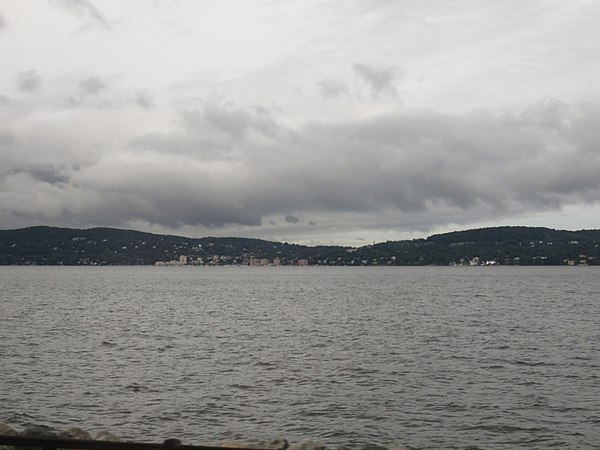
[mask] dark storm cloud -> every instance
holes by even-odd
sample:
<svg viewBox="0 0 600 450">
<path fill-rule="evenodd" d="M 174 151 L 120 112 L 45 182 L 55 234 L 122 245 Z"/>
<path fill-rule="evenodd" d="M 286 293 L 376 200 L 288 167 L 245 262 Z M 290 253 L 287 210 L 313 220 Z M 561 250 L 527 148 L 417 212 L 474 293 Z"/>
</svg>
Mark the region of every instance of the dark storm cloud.
<svg viewBox="0 0 600 450">
<path fill-rule="evenodd" d="M 110 24 L 100 10 L 89 0 L 50 0 L 50 4 L 70 13 L 82 18 L 87 19 L 89 25 L 95 25 L 105 29 L 111 28 Z"/>
<path fill-rule="evenodd" d="M 364 64 L 353 64 L 353 70 L 363 82 L 367 85 L 371 95 L 375 97 L 381 93 L 386 92 L 394 96 L 397 96 L 396 84 L 399 73 L 398 69 L 394 68 L 379 68 Z"/>
<path fill-rule="evenodd" d="M 318 84 L 321 93 L 323 97 L 328 98 L 337 98 L 343 95 L 349 94 L 349 87 L 344 81 L 336 79 L 322 79 Z"/>
<path fill-rule="evenodd" d="M 33 142 L 44 142 L 37 129 L 23 130 L 0 147 L 3 164 L 0 194 L 0 216 L 5 218 L 3 226 L 20 220 L 115 225 L 141 222 L 171 227 L 201 225 L 216 227 L 235 225 L 259 226 L 265 217 L 283 217 L 286 224 L 304 223 L 299 218 L 308 215 L 321 225 L 323 217 L 361 215 L 370 227 L 425 229 L 441 224 L 476 222 L 600 200 L 600 159 L 598 155 L 600 108 L 593 106 L 570 106 L 554 101 L 542 102 L 518 112 L 501 114 L 482 110 L 466 114 L 447 114 L 424 110 L 396 112 L 360 120 L 341 122 L 313 122 L 291 129 L 260 108 L 241 108 L 223 101 L 208 101 L 200 109 L 180 111 L 172 131 L 145 135 L 124 146 L 94 158 L 78 151 L 77 129 L 73 129 L 73 141 L 58 133 L 54 145 L 64 153 L 51 152 L 44 159 Z M 338 227 L 353 227 L 361 224 L 339 221 Z"/>
<path fill-rule="evenodd" d="M 41 76 L 34 70 L 26 70 L 18 73 L 16 84 L 18 89 L 23 92 L 33 92 L 39 90 L 41 86 L 42 82 Z"/>
</svg>

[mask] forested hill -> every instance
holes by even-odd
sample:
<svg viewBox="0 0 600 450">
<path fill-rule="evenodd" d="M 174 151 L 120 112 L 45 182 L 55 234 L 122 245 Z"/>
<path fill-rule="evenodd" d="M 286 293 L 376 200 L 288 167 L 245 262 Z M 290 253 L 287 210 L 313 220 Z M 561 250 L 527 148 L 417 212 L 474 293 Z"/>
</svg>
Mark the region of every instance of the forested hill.
<svg viewBox="0 0 600 450">
<path fill-rule="evenodd" d="M 444 243 L 448 244 L 453 243 L 468 242 L 481 243 L 490 242 L 507 243 L 525 241 L 562 242 L 569 242 L 575 240 L 598 240 L 600 237 L 600 230 L 589 230 L 573 231 L 557 230 L 543 227 L 507 226 L 497 227 L 475 229 L 445 233 L 430 236 L 427 240 L 438 243 Z"/>
<path fill-rule="evenodd" d="M 0 231 L 0 264 L 59 264 L 72 265 L 87 264 L 110 265 L 153 264 L 157 261 L 179 260 L 182 255 L 188 256 L 190 260 L 207 259 L 215 255 L 241 258 L 247 255 L 275 258 L 280 253 L 296 259 L 304 257 L 301 249 L 308 248 L 293 244 L 281 243 L 249 238 L 192 238 L 169 235 L 162 235 L 137 231 L 108 228 L 74 229 L 39 226 L 15 230 Z M 241 263 L 235 258 L 222 260 L 231 263 Z"/>
<path fill-rule="evenodd" d="M 191 238 L 109 228 L 75 229 L 40 226 L 15 230 L 0 230 L 0 265 L 124 265 L 149 264 L 184 265 L 210 265 L 245 264 L 252 265 L 487 265 L 596 265 L 600 264 L 600 230 L 567 231 L 536 227 L 499 227 L 476 229 L 433 235 L 426 239 L 392 241 L 360 247 L 324 246 L 313 247 L 247 238 Z"/>
</svg>

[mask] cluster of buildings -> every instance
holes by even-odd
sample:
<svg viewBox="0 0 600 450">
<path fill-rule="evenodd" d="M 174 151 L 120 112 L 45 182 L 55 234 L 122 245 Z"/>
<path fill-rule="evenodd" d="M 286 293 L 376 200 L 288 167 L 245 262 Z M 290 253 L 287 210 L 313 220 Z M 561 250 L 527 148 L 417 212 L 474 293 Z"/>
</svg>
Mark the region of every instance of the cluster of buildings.
<svg viewBox="0 0 600 450">
<path fill-rule="evenodd" d="M 500 265 L 497 261 L 493 260 L 491 260 L 481 261 L 479 257 L 474 257 L 474 258 L 468 261 L 468 265 L 471 266 L 479 266 L 483 265 L 487 266 Z"/>
<path fill-rule="evenodd" d="M 572 266 L 579 265 L 586 265 L 594 263 L 596 259 L 595 257 L 589 257 L 588 255 L 584 254 L 580 254 L 578 259 L 564 259 L 563 262 L 566 265 Z"/>
<path fill-rule="evenodd" d="M 155 261 L 154 266 L 175 266 L 198 265 L 202 266 L 207 265 L 244 265 L 254 267 L 260 267 L 271 266 L 278 267 L 283 265 L 304 266 L 309 266 L 309 259 L 300 259 L 289 261 L 284 261 L 278 257 L 271 260 L 267 258 L 259 258 L 252 256 L 239 257 L 215 255 L 206 258 L 191 258 L 185 255 L 181 255 L 178 259 L 167 261 Z"/>
<path fill-rule="evenodd" d="M 493 260 L 488 260 L 482 261 L 479 257 L 475 257 L 469 260 L 467 259 L 464 260 L 462 259 L 457 263 L 455 262 L 449 264 L 452 266 L 493 266 L 500 265 L 499 261 Z"/>
<path fill-rule="evenodd" d="M 178 260 L 162 261 L 157 261 L 153 264 L 156 266 L 183 266 L 187 265 L 193 261 L 185 255 L 181 255 Z"/>
</svg>

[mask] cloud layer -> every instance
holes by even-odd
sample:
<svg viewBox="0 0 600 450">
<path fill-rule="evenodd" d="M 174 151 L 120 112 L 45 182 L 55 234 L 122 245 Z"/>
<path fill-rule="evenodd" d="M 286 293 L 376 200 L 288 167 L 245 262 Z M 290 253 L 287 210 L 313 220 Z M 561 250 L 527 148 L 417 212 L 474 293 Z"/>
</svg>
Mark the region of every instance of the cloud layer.
<svg viewBox="0 0 600 450">
<path fill-rule="evenodd" d="M 15 3 L 0 15 L 0 45 L 23 51 L 6 53 L 0 87 L 0 227 L 9 228 L 41 224 L 82 227 L 103 225 L 192 234 L 232 234 L 301 241 L 355 241 L 359 236 L 381 240 L 397 234 L 515 220 L 524 217 L 578 210 L 570 223 L 582 223 L 582 210 L 600 211 L 600 127 L 600 63 L 593 57 L 600 49 L 600 33 L 591 17 L 600 14 L 600 7 L 590 4 L 532 2 L 528 5 L 460 2 L 450 6 L 432 0 L 403 8 L 391 2 L 348 2 L 336 9 L 318 2 L 290 2 L 270 9 L 259 3 L 211 6 L 209 14 L 194 3 L 101 3 L 102 11 L 90 0 L 50 0 L 33 13 Z M 78 18 L 85 33 L 72 32 L 72 17 Z M 43 42 L 33 32 L 48 22 Z"/>
<path fill-rule="evenodd" d="M 322 217 L 337 213 L 371 216 L 401 215 L 419 217 L 423 228 L 430 228 L 451 221 L 462 223 L 492 219 L 530 211 L 556 209 L 578 202 L 595 203 L 600 197 L 599 108 L 588 105 L 570 105 L 548 100 L 510 114 L 480 110 L 465 114 L 445 114 L 429 110 L 398 111 L 358 120 L 334 122 L 310 121 L 298 127 L 288 126 L 273 113 L 263 109 L 238 107 L 219 98 L 204 101 L 199 108 L 178 111 L 167 131 L 143 133 L 124 141 L 88 141 L 87 130 L 98 116 L 80 117 L 81 126 L 72 127 L 71 120 L 54 119 L 51 123 L 32 123 L 17 130 L 5 129 L 0 133 L 0 152 L 4 162 L 0 176 L 0 214 L 7 226 L 55 222 L 84 226 L 95 224 L 127 226 L 133 223 L 154 224 L 169 228 L 188 226 L 221 227 L 238 225 L 255 227 L 272 218 L 283 218 L 284 223 L 297 225 L 303 216 L 318 224 Z M 372 226 L 391 226 L 384 220 L 371 222 Z"/>
</svg>

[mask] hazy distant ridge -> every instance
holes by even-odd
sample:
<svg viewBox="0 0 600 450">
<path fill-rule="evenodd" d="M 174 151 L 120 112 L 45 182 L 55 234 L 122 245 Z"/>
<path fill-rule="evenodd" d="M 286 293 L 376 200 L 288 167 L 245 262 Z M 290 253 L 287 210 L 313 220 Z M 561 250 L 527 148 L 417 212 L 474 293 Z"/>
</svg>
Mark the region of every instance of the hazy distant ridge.
<svg viewBox="0 0 600 450">
<path fill-rule="evenodd" d="M 475 264 L 528 265 L 600 265 L 600 230 L 565 231 L 539 227 L 497 227 L 476 229 L 433 235 L 425 239 L 393 241 L 360 247 L 324 246 L 314 247 L 256 239 L 231 237 L 221 238 L 210 237 L 192 238 L 109 228 L 74 229 L 39 226 L 14 230 L 0 230 L 0 265 L 115 265 L 154 264 L 158 261 L 178 261 L 183 254 L 190 263 L 205 265 L 247 264 L 262 265 L 270 264 L 291 265 L 303 264 L 320 265 L 471 265 Z"/>
</svg>

